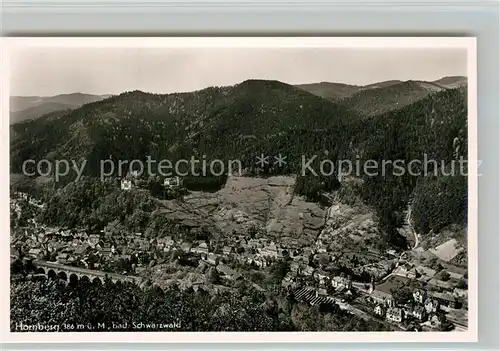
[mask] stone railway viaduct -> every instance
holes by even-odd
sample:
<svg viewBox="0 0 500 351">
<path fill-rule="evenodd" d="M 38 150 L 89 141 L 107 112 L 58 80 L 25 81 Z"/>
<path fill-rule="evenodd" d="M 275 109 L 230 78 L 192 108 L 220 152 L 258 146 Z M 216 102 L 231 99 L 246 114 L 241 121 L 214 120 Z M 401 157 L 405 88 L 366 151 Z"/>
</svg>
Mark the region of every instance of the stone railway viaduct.
<svg viewBox="0 0 500 351">
<path fill-rule="evenodd" d="M 74 281 L 87 280 L 92 282 L 97 281 L 104 283 L 107 276 L 113 283 L 122 282 L 128 282 L 138 284 L 142 282 L 142 278 L 135 276 L 130 276 L 122 275 L 95 270 L 91 270 L 77 267 L 69 266 L 53 262 L 37 260 L 32 261 L 37 274 L 43 274 L 49 278 L 58 277 L 69 282 Z"/>
</svg>

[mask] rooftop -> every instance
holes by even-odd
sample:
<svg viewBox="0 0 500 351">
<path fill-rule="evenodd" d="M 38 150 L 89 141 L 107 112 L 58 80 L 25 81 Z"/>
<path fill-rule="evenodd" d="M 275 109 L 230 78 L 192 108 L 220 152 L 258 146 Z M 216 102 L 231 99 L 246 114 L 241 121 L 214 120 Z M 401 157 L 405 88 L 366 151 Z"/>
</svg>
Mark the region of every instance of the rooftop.
<svg viewBox="0 0 500 351">
<path fill-rule="evenodd" d="M 410 280 L 410 279 L 404 277 L 396 276 L 390 276 L 386 281 L 381 284 L 376 286 L 375 289 L 376 290 L 389 294 L 390 294 L 392 289 L 397 290 L 401 288 L 407 284 Z"/>
</svg>

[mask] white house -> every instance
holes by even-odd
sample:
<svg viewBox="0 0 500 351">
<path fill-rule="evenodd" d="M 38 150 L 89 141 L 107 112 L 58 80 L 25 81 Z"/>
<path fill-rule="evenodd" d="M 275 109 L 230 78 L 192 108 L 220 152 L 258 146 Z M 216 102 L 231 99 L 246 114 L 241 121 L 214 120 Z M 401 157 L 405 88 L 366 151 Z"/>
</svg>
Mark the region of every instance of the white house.
<svg viewBox="0 0 500 351">
<path fill-rule="evenodd" d="M 169 236 L 166 236 L 168 237 L 158 239 L 157 242 L 157 248 L 166 252 L 167 251 L 168 251 L 175 245 L 175 241 Z"/>
<path fill-rule="evenodd" d="M 417 291 L 413 292 L 413 297 L 414 301 L 420 304 L 423 304 L 425 300 L 426 296 L 426 292 L 421 290 L 415 290 Z"/>
<path fill-rule="evenodd" d="M 179 177 L 177 176 L 173 177 L 169 177 L 165 178 L 164 182 L 164 186 L 169 187 L 177 187 L 181 185 L 181 181 Z"/>
<path fill-rule="evenodd" d="M 318 240 L 316 243 L 316 251 L 319 253 L 325 253 L 327 251 L 326 246 L 323 242 L 322 240 Z"/>
<path fill-rule="evenodd" d="M 308 276 L 312 276 L 314 273 L 314 268 L 313 268 L 310 266 L 306 266 L 302 272 L 303 272 L 303 275 Z"/>
<path fill-rule="evenodd" d="M 432 326 L 437 327 L 441 325 L 441 319 L 437 314 L 433 314 L 430 318 L 431 324 Z"/>
<path fill-rule="evenodd" d="M 374 314 L 378 316 L 383 317 L 385 316 L 385 307 L 383 305 L 379 304 L 377 304 L 374 309 Z"/>
<path fill-rule="evenodd" d="M 180 247 L 183 252 L 189 253 L 191 250 L 192 245 L 188 242 L 183 242 Z"/>
<path fill-rule="evenodd" d="M 204 242 L 199 245 L 199 246 L 192 249 L 192 253 L 193 252 L 201 254 L 208 254 L 208 247 L 206 243 Z"/>
<path fill-rule="evenodd" d="M 223 251 L 222 249 L 224 255 L 227 256 L 231 254 L 232 254 L 233 250 L 232 247 L 228 246 L 223 247 Z"/>
<path fill-rule="evenodd" d="M 336 276 L 331 279 L 332 286 L 337 289 L 345 288 L 346 289 L 351 289 L 352 285 L 352 280 L 349 278 L 338 276 Z"/>
<path fill-rule="evenodd" d="M 130 190 L 132 188 L 132 184 L 130 180 L 124 179 L 121 182 L 121 189 L 124 190 Z"/>
<path fill-rule="evenodd" d="M 299 262 L 295 261 L 294 261 L 290 263 L 290 268 L 291 272 L 298 274 L 302 273 L 301 272 L 301 266 Z"/>
<path fill-rule="evenodd" d="M 387 309 L 387 313 L 386 316 L 387 320 L 394 322 L 399 323 L 403 320 L 403 310 L 399 308 L 395 307 L 394 307 Z"/>
<path fill-rule="evenodd" d="M 100 236 L 97 234 L 92 234 L 88 236 L 88 240 L 87 241 L 89 245 L 93 248 L 95 248 L 97 244 L 98 244 L 100 240 Z"/>
<path fill-rule="evenodd" d="M 371 290 L 370 295 L 369 295 L 372 301 L 377 304 L 381 304 L 385 306 L 390 307 L 394 305 L 394 301 L 393 296 L 389 293 L 376 289 L 369 289 Z"/>
<path fill-rule="evenodd" d="M 320 284 L 325 284 L 328 279 L 328 273 L 325 272 L 321 270 L 317 270 L 315 275 L 317 280 L 318 280 Z"/>
<path fill-rule="evenodd" d="M 455 308 L 456 306 L 456 298 L 451 294 L 447 292 L 443 293 L 438 292 L 434 292 L 432 295 L 433 299 L 437 300 L 441 306 L 442 305 L 447 306 L 451 308 Z"/>
<path fill-rule="evenodd" d="M 42 255 L 42 251 L 41 249 L 34 248 L 30 249 L 29 254 L 29 255 L 34 258 L 38 258 Z"/>
<path fill-rule="evenodd" d="M 218 256 L 217 255 L 213 253 L 208 253 L 206 261 L 210 264 L 217 266 L 219 262 Z"/>
<path fill-rule="evenodd" d="M 277 246 L 273 243 L 270 244 L 270 245 L 266 247 L 261 250 L 261 255 L 267 257 L 277 258 L 278 256 L 278 250 Z"/>
<path fill-rule="evenodd" d="M 425 300 L 424 307 L 427 313 L 432 313 L 436 312 L 439 308 L 439 302 L 436 300 L 429 298 L 428 298 Z"/>
<path fill-rule="evenodd" d="M 242 276 L 240 273 L 236 272 L 227 266 L 223 264 L 219 263 L 216 267 L 217 271 L 225 275 L 226 278 L 228 278 L 232 280 L 236 280 L 242 278 Z"/>
<path fill-rule="evenodd" d="M 426 313 L 425 309 L 421 306 L 417 306 L 412 312 L 413 317 L 414 317 L 420 321 L 422 321 L 425 319 Z"/>
<path fill-rule="evenodd" d="M 263 268 L 267 266 L 267 262 L 265 258 L 261 257 L 255 257 L 253 260 L 253 261 L 258 267 Z"/>
</svg>

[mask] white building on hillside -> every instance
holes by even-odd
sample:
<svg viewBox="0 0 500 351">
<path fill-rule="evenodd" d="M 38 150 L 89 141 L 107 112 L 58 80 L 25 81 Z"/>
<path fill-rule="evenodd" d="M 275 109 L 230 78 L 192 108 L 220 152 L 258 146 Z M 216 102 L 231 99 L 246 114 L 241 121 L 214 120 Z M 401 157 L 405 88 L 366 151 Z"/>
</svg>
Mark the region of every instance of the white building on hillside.
<svg viewBox="0 0 500 351">
<path fill-rule="evenodd" d="M 164 182 L 164 186 L 171 188 L 174 187 L 179 187 L 181 184 L 181 179 L 177 176 L 173 177 L 169 177 L 165 178 Z"/>
<path fill-rule="evenodd" d="M 130 180 L 123 179 L 121 182 L 121 189 L 124 190 L 130 190 L 132 188 L 132 184 Z"/>
</svg>

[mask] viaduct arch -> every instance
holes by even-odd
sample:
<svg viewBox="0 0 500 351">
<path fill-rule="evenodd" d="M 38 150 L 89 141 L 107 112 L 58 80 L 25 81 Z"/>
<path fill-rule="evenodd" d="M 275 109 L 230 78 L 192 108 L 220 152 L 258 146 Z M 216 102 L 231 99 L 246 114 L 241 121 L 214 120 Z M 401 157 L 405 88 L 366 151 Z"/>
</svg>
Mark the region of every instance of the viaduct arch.
<svg viewBox="0 0 500 351">
<path fill-rule="evenodd" d="M 87 280 L 93 282 L 104 283 L 107 276 L 113 283 L 122 282 L 128 282 L 138 284 L 142 282 L 142 278 L 135 276 L 128 276 L 105 272 L 96 270 L 92 270 L 76 267 L 64 265 L 54 262 L 36 260 L 32 262 L 36 270 L 36 274 L 42 274 L 49 278 L 53 278 L 58 277 L 68 282 L 75 281 L 83 281 Z"/>
</svg>

